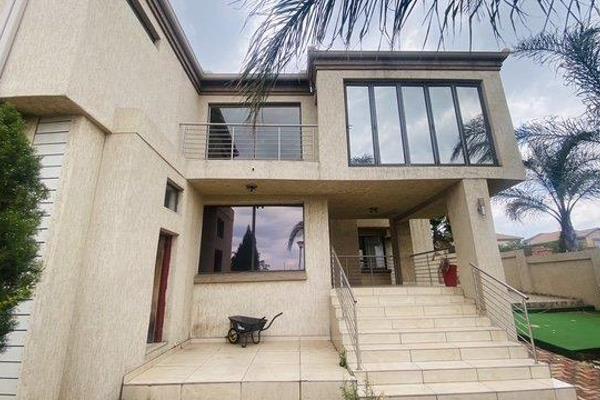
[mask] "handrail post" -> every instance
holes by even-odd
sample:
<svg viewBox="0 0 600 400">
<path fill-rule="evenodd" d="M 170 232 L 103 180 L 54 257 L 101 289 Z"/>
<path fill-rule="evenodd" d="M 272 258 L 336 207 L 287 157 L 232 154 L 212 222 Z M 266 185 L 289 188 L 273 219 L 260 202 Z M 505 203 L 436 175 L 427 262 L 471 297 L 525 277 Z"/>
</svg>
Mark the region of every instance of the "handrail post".
<svg viewBox="0 0 600 400">
<path fill-rule="evenodd" d="M 537 353 L 531 325 L 528 312 L 527 303 L 526 299 L 522 298 L 521 300 L 524 314 L 525 316 L 526 322 L 528 329 L 528 333 L 530 342 L 532 349 L 531 349 L 534 360 L 537 364 Z M 518 333 L 518 326 L 514 328 L 517 329 L 517 335 Z"/>
<path fill-rule="evenodd" d="M 476 308 L 479 313 L 483 313 L 483 309 L 481 303 L 481 297 L 480 299 L 481 294 L 480 292 L 479 277 L 476 269 L 475 268 L 471 268 L 474 283 L 475 289 L 475 298 Z"/>
<path fill-rule="evenodd" d="M 277 138 L 278 142 L 277 147 L 277 159 L 280 160 L 281 160 L 281 127 L 278 127 L 277 129 L 278 133 L 278 137 Z"/>
<path fill-rule="evenodd" d="M 357 314 L 356 304 L 357 302 L 358 301 L 354 300 L 353 309 L 353 315 L 355 323 L 354 322 L 355 345 L 357 364 L 357 370 L 361 370 L 362 361 L 361 356 L 359 341 L 358 323 Z"/>
<path fill-rule="evenodd" d="M 231 144 L 230 149 L 230 157 L 232 161 L 234 158 L 234 153 L 235 135 L 235 126 L 232 126 Z"/>
</svg>

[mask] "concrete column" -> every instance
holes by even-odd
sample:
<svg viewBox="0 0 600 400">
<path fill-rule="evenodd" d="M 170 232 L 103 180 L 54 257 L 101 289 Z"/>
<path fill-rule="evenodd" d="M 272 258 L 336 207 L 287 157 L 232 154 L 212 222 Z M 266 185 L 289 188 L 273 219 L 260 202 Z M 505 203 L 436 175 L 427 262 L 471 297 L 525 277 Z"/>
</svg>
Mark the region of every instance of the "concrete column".
<svg viewBox="0 0 600 400">
<path fill-rule="evenodd" d="M 428 219 L 413 219 L 404 221 L 392 220 L 390 222 L 392 242 L 397 263 L 396 280 L 397 283 L 414 283 L 416 280 L 414 264 L 411 254 L 429 251 L 433 250 L 433 243 L 431 235 L 430 223 Z"/>
<path fill-rule="evenodd" d="M 474 264 L 500 280 L 505 281 L 504 272 L 496 239 L 494 226 L 486 180 L 482 179 L 465 179 L 458 183 L 449 190 L 446 200 L 447 212 L 452 228 L 458 261 L 459 273 L 461 285 L 467 297 L 474 297 L 475 291 L 470 263 Z M 485 215 L 481 215 L 478 209 L 478 201 L 483 201 Z"/>
</svg>

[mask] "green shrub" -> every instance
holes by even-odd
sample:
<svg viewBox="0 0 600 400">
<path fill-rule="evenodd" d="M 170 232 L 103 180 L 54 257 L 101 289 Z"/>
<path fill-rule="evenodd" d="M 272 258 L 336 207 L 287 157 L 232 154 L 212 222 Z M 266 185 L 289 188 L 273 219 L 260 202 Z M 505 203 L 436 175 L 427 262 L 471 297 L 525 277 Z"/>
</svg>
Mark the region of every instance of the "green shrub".
<svg viewBox="0 0 600 400">
<path fill-rule="evenodd" d="M 15 327 L 15 321 L 12 315 L 14 308 L 22 301 L 30 298 L 40 275 L 40 264 L 37 258 L 38 246 L 35 237 L 42 215 L 38 208 L 38 203 L 46 197 L 46 189 L 40 181 L 40 162 L 25 134 L 25 122 L 15 108 L 7 104 L 0 104 L 0 352 L 6 347 L 6 336 Z"/>
</svg>

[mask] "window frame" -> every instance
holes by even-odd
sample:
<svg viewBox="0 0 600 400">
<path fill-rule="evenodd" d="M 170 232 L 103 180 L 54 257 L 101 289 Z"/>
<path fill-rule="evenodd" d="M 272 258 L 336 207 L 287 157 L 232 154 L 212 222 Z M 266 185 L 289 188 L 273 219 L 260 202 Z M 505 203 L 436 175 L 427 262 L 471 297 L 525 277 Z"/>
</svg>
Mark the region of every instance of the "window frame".
<svg viewBox="0 0 600 400">
<path fill-rule="evenodd" d="M 403 80 L 352 79 L 344 81 L 344 96 L 347 154 L 348 167 L 425 167 L 432 166 L 455 167 L 501 167 L 497 154 L 496 145 L 489 120 L 489 113 L 483 88 L 482 81 L 474 80 Z M 377 123 L 376 106 L 374 92 L 375 86 L 379 87 L 384 86 L 396 88 L 397 103 L 404 156 L 405 163 L 381 163 Z M 460 163 L 441 163 L 432 109 L 429 87 L 449 87 L 451 91 L 455 115 L 463 152 L 464 162 Z M 368 88 L 374 160 L 374 164 L 353 164 L 350 143 L 347 87 L 356 86 Z M 434 163 L 415 163 L 411 161 L 405 115 L 404 98 L 401 87 L 418 87 L 423 89 Z M 488 164 L 472 163 L 467 148 L 462 117 L 456 87 L 465 87 L 476 88 L 481 106 L 486 132 L 486 136 L 491 146 L 492 162 Z"/>
<path fill-rule="evenodd" d="M 223 275 L 229 275 L 253 273 L 267 274 L 272 273 L 292 273 L 305 272 L 307 271 L 306 262 L 306 246 L 307 241 L 306 230 L 306 205 L 304 202 L 298 203 L 241 203 L 231 202 L 233 203 L 209 203 L 203 205 L 203 213 L 205 207 L 255 207 L 259 208 L 260 207 L 294 207 L 302 209 L 302 222 L 304 223 L 303 240 L 303 249 L 302 268 L 291 270 L 271 270 L 263 271 L 259 270 L 249 271 L 234 271 L 224 272 L 226 271 L 204 273 L 200 271 L 201 266 L 199 265 L 195 275 L 202 276 L 208 276 L 220 274 Z M 201 239 L 200 248 L 200 259 L 202 256 L 202 241 Z M 224 255 L 225 256 L 231 257 L 231 255 Z"/>
<path fill-rule="evenodd" d="M 167 179 L 165 186 L 164 196 L 163 201 L 163 207 L 175 213 L 179 213 L 180 207 L 180 201 L 184 190 L 178 185 L 170 179 Z M 173 188 L 176 194 L 175 201 L 175 208 L 173 209 L 167 206 L 167 196 L 169 188 Z"/>
<path fill-rule="evenodd" d="M 161 39 L 160 35 L 144 9 L 143 5 L 141 4 L 140 0 L 126 0 L 131 9 L 138 20 L 142 26 L 144 30 L 152 42 L 155 46 Z"/>
</svg>

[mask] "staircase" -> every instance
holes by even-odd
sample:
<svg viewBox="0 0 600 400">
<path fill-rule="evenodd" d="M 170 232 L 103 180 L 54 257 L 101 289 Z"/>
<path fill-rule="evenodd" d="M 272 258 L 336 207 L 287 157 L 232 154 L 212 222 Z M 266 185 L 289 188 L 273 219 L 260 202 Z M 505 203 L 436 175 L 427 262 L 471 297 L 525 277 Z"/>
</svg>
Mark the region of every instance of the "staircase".
<svg viewBox="0 0 600 400">
<path fill-rule="evenodd" d="M 423 400 L 478 399 L 511 400 L 515 399 L 558 400 L 576 400 L 575 388 L 551 377 L 549 366 L 530 359 L 526 348 L 518 342 L 508 340 L 506 331 L 491 325 L 490 319 L 478 315 L 473 301 L 464 297 L 461 289 L 441 287 L 397 287 L 372 287 L 352 288 L 356 301 L 356 311 L 362 369 L 358 369 L 355 348 L 352 344 L 352 334 L 348 331 L 335 289 L 330 294 L 340 334 L 338 344 L 346 353 L 349 367 L 361 383 L 359 389 L 365 399 L 365 383 L 368 379 L 374 393 L 386 399 L 419 399 Z"/>
</svg>

